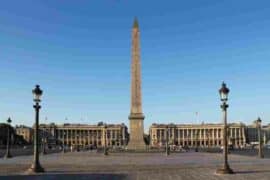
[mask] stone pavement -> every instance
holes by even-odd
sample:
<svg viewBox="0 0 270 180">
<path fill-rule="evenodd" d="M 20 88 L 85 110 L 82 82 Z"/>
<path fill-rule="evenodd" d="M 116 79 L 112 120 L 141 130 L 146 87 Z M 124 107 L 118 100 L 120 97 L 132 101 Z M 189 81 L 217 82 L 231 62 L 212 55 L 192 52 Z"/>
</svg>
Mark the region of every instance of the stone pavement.
<svg viewBox="0 0 270 180">
<path fill-rule="evenodd" d="M 138 154 L 134 153 L 115 153 L 105 157 L 101 154 L 86 152 L 73 152 L 75 153 L 57 154 L 53 154 L 42 156 L 40 158 L 41 163 L 47 172 L 41 175 L 34 175 L 30 176 L 25 174 L 25 170 L 29 167 L 32 160 L 32 156 L 21 156 L 6 160 L 0 158 L 0 179 L 28 179 L 95 179 L 117 179 L 146 180 L 151 179 L 164 180 L 201 180 L 205 179 L 214 180 L 265 180 L 270 180 L 270 159 L 260 159 L 253 157 L 234 155 L 229 155 L 229 163 L 231 167 L 236 173 L 233 175 L 216 175 L 215 172 L 216 168 L 222 165 L 222 154 L 206 153 L 197 153 L 193 152 L 172 154 L 167 157 L 163 154 L 157 153 L 142 153 Z"/>
</svg>

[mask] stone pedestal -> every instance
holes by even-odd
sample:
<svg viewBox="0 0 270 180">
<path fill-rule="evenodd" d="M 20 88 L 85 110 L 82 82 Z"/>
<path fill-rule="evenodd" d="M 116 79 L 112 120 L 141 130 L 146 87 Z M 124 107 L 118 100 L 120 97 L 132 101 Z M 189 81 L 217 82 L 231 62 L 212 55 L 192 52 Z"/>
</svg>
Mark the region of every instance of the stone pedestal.
<svg viewBox="0 0 270 180">
<path fill-rule="evenodd" d="M 130 114 L 129 118 L 130 122 L 130 137 L 128 145 L 128 150 L 146 150 L 146 145 L 144 141 L 143 134 L 144 136 L 144 125 L 143 127 L 144 115 L 141 113 L 137 113 L 139 114 Z"/>
</svg>

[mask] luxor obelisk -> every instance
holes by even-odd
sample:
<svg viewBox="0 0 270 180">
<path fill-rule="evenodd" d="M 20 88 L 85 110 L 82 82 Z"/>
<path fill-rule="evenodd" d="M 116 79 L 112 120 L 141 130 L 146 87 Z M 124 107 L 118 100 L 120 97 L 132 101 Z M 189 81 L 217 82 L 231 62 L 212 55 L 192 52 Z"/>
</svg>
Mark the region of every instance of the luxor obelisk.
<svg viewBox="0 0 270 180">
<path fill-rule="evenodd" d="M 132 30 L 132 46 L 131 79 L 131 109 L 129 117 L 130 125 L 130 137 L 128 145 L 128 149 L 135 150 L 142 150 L 146 148 L 146 147 L 143 136 L 144 134 L 144 116 L 142 112 L 142 105 L 141 84 L 141 72 L 140 51 L 140 46 L 139 35 L 140 35 L 138 23 L 137 19 L 135 18 Z"/>
</svg>

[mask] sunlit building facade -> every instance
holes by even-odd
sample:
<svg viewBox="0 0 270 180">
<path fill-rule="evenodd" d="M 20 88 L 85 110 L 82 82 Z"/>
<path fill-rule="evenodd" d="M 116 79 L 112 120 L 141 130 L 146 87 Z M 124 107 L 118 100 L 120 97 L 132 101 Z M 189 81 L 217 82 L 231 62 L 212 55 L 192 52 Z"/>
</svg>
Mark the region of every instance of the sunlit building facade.
<svg viewBox="0 0 270 180">
<path fill-rule="evenodd" d="M 254 121 L 253 124 L 249 125 L 246 127 L 247 137 L 247 142 L 250 144 L 258 144 L 259 140 L 258 139 L 258 129 L 256 123 L 256 121 Z M 265 144 L 269 143 L 270 139 L 270 124 L 266 125 L 262 125 L 261 129 L 261 133 L 262 143 Z"/>
<path fill-rule="evenodd" d="M 165 145 L 167 138 L 170 145 L 175 145 L 193 147 L 197 146 L 204 147 L 218 147 L 222 146 L 223 140 L 223 124 L 152 124 L 149 130 L 150 138 L 150 145 L 153 147 L 161 147 Z M 241 123 L 234 123 L 228 125 L 228 143 L 236 147 L 244 146 L 246 143 L 246 136 L 245 125 Z M 168 126 L 168 138 L 167 136 L 166 130 Z"/>
<path fill-rule="evenodd" d="M 78 124 L 67 124 L 57 125 L 53 123 L 51 124 L 40 124 L 40 134 L 42 139 L 46 139 L 47 143 L 56 144 L 63 144 L 66 146 L 74 146 L 85 147 L 89 146 L 102 147 L 106 144 L 108 147 L 113 146 L 126 146 L 128 139 L 127 127 L 123 124 L 107 124 L 107 129 L 103 123 L 100 123 L 96 125 Z"/>
<path fill-rule="evenodd" d="M 17 135 L 22 136 L 25 141 L 30 144 L 33 142 L 33 129 L 29 127 L 22 125 L 18 126 L 16 126 L 15 129 Z"/>
</svg>

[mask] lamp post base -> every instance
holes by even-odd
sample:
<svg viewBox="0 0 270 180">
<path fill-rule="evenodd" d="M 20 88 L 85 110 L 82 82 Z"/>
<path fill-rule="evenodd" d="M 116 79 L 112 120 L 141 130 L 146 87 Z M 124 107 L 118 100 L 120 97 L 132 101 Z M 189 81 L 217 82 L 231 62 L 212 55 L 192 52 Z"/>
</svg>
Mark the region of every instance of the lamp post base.
<svg viewBox="0 0 270 180">
<path fill-rule="evenodd" d="M 170 151 L 168 150 L 165 151 L 166 156 L 169 156 L 170 155 Z"/>
<path fill-rule="evenodd" d="M 4 159 L 7 159 L 12 158 L 12 157 L 10 153 L 7 153 L 4 157 Z"/>
<path fill-rule="evenodd" d="M 44 168 L 38 163 L 39 164 L 32 164 L 31 166 L 27 171 L 28 174 L 41 173 L 45 172 Z"/>
<path fill-rule="evenodd" d="M 104 156 L 106 156 L 108 155 L 108 150 L 106 149 L 104 149 L 104 154 L 103 152 Z"/>
<path fill-rule="evenodd" d="M 258 157 L 262 159 L 263 157 L 264 159 L 264 155 L 263 154 L 259 154 Z"/>
<path fill-rule="evenodd" d="M 227 168 L 220 168 L 216 170 L 216 174 L 233 174 L 234 173 L 232 169 L 228 166 L 225 167 Z"/>
</svg>

